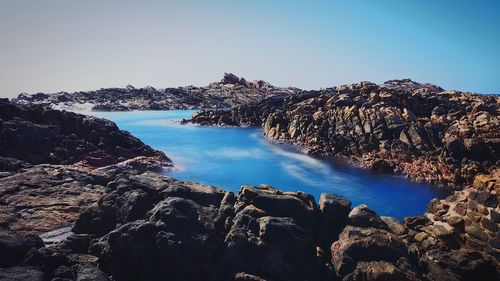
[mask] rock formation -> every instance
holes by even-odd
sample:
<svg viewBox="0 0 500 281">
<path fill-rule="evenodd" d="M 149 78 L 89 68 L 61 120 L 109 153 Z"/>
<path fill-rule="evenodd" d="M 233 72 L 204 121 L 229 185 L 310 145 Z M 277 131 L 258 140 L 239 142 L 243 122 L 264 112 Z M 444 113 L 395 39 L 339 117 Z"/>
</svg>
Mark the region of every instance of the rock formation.
<svg viewBox="0 0 500 281">
<path fill-rule="evenodd" d="M 165 154 L 146 145 L 126 131 L 121 131 L 113 122 L 106 120 L 70 112 L 47 109 L 40 106 L 28 107 L 14 104 L 5 99 L 0 99 L 0 171 L 5 172 L 16 170 L 34 164 L 76 164 L 86 167 L 108 167 L 113 164 L 117 168 L 124 166 L 133 166 L 137 168 L 146 168 L 159 169 L 170 166 L 171 162 Z"/>
<path fill-rule="evenodd" d="M 110 88 L 93 91 L 69 93 L 63 92 L 52 94 L 39 93 L 31 95 L 21 94 L 12 101 L 22 104 L 36 104 L 59 109 L 77 110 L 89 109 L 107 111 L 150 110 L 218 108 L 225 108 L 246 103 L 259 101 L 267 97 L 273 96 L 284 97 L 299 91 L 298 89 L 289 87 L 276 87 L 262 80 L 250 81 L 238 77 L 231 73 L 226 73 L 221 81 L 212 83 L 205 87 L 199 87 L 191 86 L 174 88 L 156 89 L 152 87 L 147 87 L 138 89 L 131 86 L 124 88 Z"/>
<path fill-rule="evenodd" d="M 417 83 L 410 80 L 392 80 L 380 85 L 367 82 L 331 88 L 319 91 L 305 91 L 293 96 L 269 98 L 260 102 L 237 106 L 229 110 L 206 110 L 194 115 L 190 122 L 207 125 L 262 126 L 266 137 L 273 140 L 301 145 L 310 153 L 323 155 L 348 157 L 358 164 L 377 172 L 402 173 L 416 180 L 426 181 L 452 189 L 457 189 L 472 182 L 476 173 L 488 173 L 497 166 L 500 158 L 500 138 L 499 97 L 444 90 L 434 85 Z"/>
<path fill-rule="evenodd" d="M 103 193 L 107 182 L 111 180 L 109 173 L 118 173 L 122 171 L 141 172 L 148 170 L 158 171 L 172 166 L 171 162 L 165 154 L 146 145 L 129 133 L 118 129 L 114 123 L 103 119 L 62 111 L 43 108 L 39 106 L 28 107 L 13 104 L 3 98 L 0 102 L 0 227 L 5 227 L 22 234 L 38 233 L 71 224 L 86 206 L 97 201 Z"/>
<path fill-rule="evenodd" d="M 425 214 L 399 222 L 392 218 L 379 216 L 365 204 L 353 207 L 348 199 L 334 194 L 322 194 L 318 201 L 304 192 L 283 192 L 268 186 L 242 186 L 237 195 L 216 187 L 181 181 L 149 172 L 171 163 L 164 154 L 151 148 L 106 120 L 34 106 L 26 107 L 0 99 L 0 280 L 66 281 L 191 280 L 285 281 L 345 280 L 423 280 L 427 281 L 456 280 L 500 280 L 499 206 L 498 131 L 498 98 L 445 91 L 435 86 L 403 80 L 387 82 L 380 86 L 364 83 L 282 97 L 277 96 L 224 111 L 206 111 L 194 116 L 193 121 L 203 124 L 264 126 L 264 133 L 271 139 L 301 144 L 314 153 L 347 156 L 377 172 L 401 172 L 413 177 L 464 187 L 445 199 L 431 201 Z M 73 227 L 69 237 L 46 246 L 37 234 L 64 227 Z M 220 85 L 238 85 L 242 87 L 268 87 L 265 83 L 248 82 L 233 75 L 226 75 Z"/>
<path fill-rule="evenodd" d="M 40 240 L 32 236 L 24 238 L 7 231 L 0 232 L 0 249 L 9 253 L 0 266 L 0 276 L 10 276 L 20 273 L 43 277 L 34 280 L 52 280 L 63 277 L 67 280 L 94 280 L 81 278 L 85 275 L 97 276 L 95 280 L 106 280 L 109 276 L 116 280 L 366 280 L 498 280 L 500 273 L 498 235 L 498 183 L 493 175 L 477 176 L 477 189 L 460 191 L 444 200 L 431 202 L 427 213 L 422 216 L 407 218 L 402 224 L 385 217 L 381 218 L 364 204 L 353 208 L 346 198 L 330 194 L 322 194 L 318 204 L 311 195 L 300 192 L 282 192 L 267 186 L 242 186 L 237 195 L 215 187 L 180 181 L 152 173 L 138 174 L 122 173 L 114 176 L 97 202 L 82 212 L 73 227 L 75 234 L 51 247 L 44 247 Z"/>
</svg>

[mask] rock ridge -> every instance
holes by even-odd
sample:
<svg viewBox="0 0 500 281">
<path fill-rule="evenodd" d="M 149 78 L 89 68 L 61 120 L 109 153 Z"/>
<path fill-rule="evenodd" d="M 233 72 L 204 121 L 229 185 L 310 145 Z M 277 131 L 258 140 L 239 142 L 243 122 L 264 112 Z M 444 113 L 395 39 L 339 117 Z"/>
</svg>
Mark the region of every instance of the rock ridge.
<svg viewBox="0 0 500 281">
<path fill-rule="evenodd" d="M 130 85 L 125 88 L 107 88 L 94 91 L 68 93 L 64 92 L 49 94 L 42 93 L 32 94 L 21 94 L 12 102 L 28 105 L 37 104 L 57 109 L 78 110 L 118 111 L 141 110 L 161 110 L 182 109 L 225 108 L 246 103 L 259 101 L 267 97 L 274 96 L 281 97 L 291 95 L 300 90 L 292 87 L 276 87 L 262 80 L 248 81 L 231 73 L 225 73 L 221 81 L 212 83 L 205 87 L 190 86 L 174 88 L 157 89 L 152 87 L 136 88 Z"/>
<path fill-rule="evenodd" d="M 269 98 L 259 102 L 237 106 L 227 110 L 205 110 L 195 114 L 189 122 L 205 125 L 240 126 L 262 126 L 266 137 L 275 141 L 296 144 L 305 148 L 307 152 L 320 155 L 348 157 L 356 164 L 377 172 L 404 174 L 417 181 L 426 181 L 443 187 L 448 190 L 459 189 L 468 184 L 472 184 L 475 175 L 479 173 L 489 173 L 498 166 L 500 155 L 500 139 L 499 96 L 490 96 L 452 91 L 446 91 L 436 85 L 416 83 L 408 79 L 388 81 L 381 85 L 368 82 L 339 86 L 318 91 L 303 91 L 293 96 Z"/>
<path fill-rule="evenodd" d="M 500 275 L 498 233 L 498 175 L 478 175 L 473 188 L 458 191 L 447 199 L 431 201 L 428 212 L 421 216 L 407 218 L 401 224 L 393 219 L 379 216 L 366 205 L 353 207 L 347 199 L 334 194 L 322 194 L 317 204 L 311 195 L 301 192 L 283 192 L 268 186 L 242 186 L 237 195 L 216 187 L 181 181 L 152 173 L 132 174 L 125 172 L 111 177 L 98 184 L 104 189 L 98 201 L 82 212 L 73 227 L 74 235 L 50 247 L 44 247 L 38 238 L 31 236 L 24 238 L 10 231 L 0 230 L 0 249 L 9 249 L 18 257 L 0 265 L 0 276 L 11 276 L 20 272 L 30 272 L 40 280 L 79 280 L 87 275 L 97 276 L 95 280 L 212 280 L 471 280 L 497 280 Z"/>
</svg>

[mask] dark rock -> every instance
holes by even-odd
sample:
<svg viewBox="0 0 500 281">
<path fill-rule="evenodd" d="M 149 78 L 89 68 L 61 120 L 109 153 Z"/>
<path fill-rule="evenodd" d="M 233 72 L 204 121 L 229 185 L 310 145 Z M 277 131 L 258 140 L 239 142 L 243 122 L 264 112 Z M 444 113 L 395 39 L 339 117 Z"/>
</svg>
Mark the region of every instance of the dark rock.
<svg viewBox="0 0 500 281">
<path fill-rule="evenodd" d="M 397 267 L 395 264 L 383 261 L 375 261 L 373 262 L 359 262 L 356 267 L 354 271 L 343 278 L 344 281 L 417 281 L 421 279 L 416 276 L 416 274 L 410 271 L 405 271 Z"/>
<path fill-rule="evenodd" d="M 73 164 L 78 163 L 94 167 L 101 167 L 106 166 L 142 156 L 161 163 L 166 167 L 171 166 L 171 162 L 162 152 L 154 150 L 127 132 L 119 130 L 113 122 L 107 120 L 64 111 L 53 110 L 35 106 L 28 107 L 14 104 L 4 100 L 0 105 L 0 157 L 17 159 L 21 161 L 33 164 Z M 11 162 L 7 165 L 0 165 L 8 170 L 17 169 L 24 164 Z"/>
<path fill-rule="evenodd" d="M 44 94 L 40 93 L 32 95 L 22 94 L 12 101 L 18 104 L 29 105 L 41 105 L 45 107 L 62 108 L 73 110 L 88 110 L 88 105 L 92 106 L 92 110 L 103 111 L 157 110 L 215 108 L 224 108 L 262 100 L 267 97 L 283 97 L 295 94 L 300 89 L 277 87 L 261 80 L 248 81 L 231 73 L 225 73 L 223 78 L 220 82 L 216 82 L 204 87 L 189 86 L 174 88 L 156 89 L 152 87 L 138 88 L 131 86 L 124 88 L 109 88 L 85 92 Z"/>
<path fill-rule="evenodd" d="M 387 174 L 394 174 L 394 166 L 388 162 L 384 160 L 379 159 L 375 161 L 372 164 L 370 169 L 374 172 L 376 173 Z"/>
<path fill-rule="evenodd" d="M 365 205 L 359 205 L 350 212 L 348 216 L 348 224 L 353 226 L 364 227 L 373 227 L 382 229 L 389 230 L 388 225 L 379 217 L 377 215 L 373 210 L 369 208 Z"/>
<path fill-rule="evenodd" d="M 19 267 L 0 268 L 0 280 L 7 281 L 44 281 L 44 276 L 43 272 L 36 268 L 21 266 L 17 266 Z"/>
<path fill-rule="evenodd" d="M 103 272 L 98 268 L 92 265 L 86 264 L 84 264 L 79 266 L 77 273 L 76 281 L 105 281 L 109 280 L 109 279 L 105 273 Z"/>
<path fill-rule="evenodd" d="M 0 267 L 4 267 L 13 266 L 20 263 L 23 259 L 29 250 L 33 248 L 37 249 L 43 247 L 44 245 L 43 241 L 37 236 L 29 236 L 23 237 L 16 234 L 10 231 L 4 230 L 0 228 Z"/>
<path fill-rule="evenodd" d="M 331 247 L 332 261 L 335 269 L 340 276 L 345 276 L 355 270 L 358 262 L 365 261 L 378 261 L 382 260 L 394 263 L 398 261 L 400 258 L 407 257 L 407 249 L 401 240 L 395 235 L 385 230 L 371 227 L 367 228 L 363 228 L 351 226 L 347 226 L 340 235 L 339 240 L 333 243 Z"/>
</svg>

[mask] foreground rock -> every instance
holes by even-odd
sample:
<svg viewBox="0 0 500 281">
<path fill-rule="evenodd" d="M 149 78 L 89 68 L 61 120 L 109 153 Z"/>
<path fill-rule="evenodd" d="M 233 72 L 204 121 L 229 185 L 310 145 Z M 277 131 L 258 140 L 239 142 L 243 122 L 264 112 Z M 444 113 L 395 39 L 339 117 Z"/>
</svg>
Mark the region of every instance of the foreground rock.
<svg viewBox="0 0 500 281">
<path fill-rule="evenodd" d="M 380 85 L 367 82 L 331 88 L 319 91 L 302 92 L 296 95 L 282 98 L 270 98 L 260 102 L 235 107 L 230 110 L 213 110 L 203 111 L 193 116 L 191 122 L 208 125 L 263 126 L 265 135 L 270 139 L 302 145 L 311 153 L 332 156 L 346 156 L 363 166 L 377 172 L 405 174 L 416 180 L 421 180 L 454 188 L 458 188 L 471 183 L 477 173 L 488 173 L 497 166 L 500 158 L 500 127 L 499 110 L 500 98 L 494 95 L 488 96 L 444 90 L 434 85 L 417 83 L 410 80 L 393 80 Z"/>
<path fill-rule="evenodd" d="M 97 174 L 82 170 L 72 166 L 40 165 L 7 177 L 0 178 L 0 227 L 7 228 L 22 234 L 29 233 L 41 233 L 69 225 L 76 220 L 81 212 L 96 201 L 103 195 L 107 182 L 112 179 L 103 174 Z"/>
<path fill-rule="evenodd" d="M 54 108 L 71 110 L 80 109 L 89 109 L 105 111 L 152 110 L 187 109 L 214 108 L 224 108 L 251 102 L 256 102 L 271 96 L 283 97 L 299 91 L 298 89 L 288 87 L 284 88 L 276 87 L 262 80 L 247 81 L 230 73 L 226 73 L 221 81 L 213 83 L 205 87 L 199 87 L 191 86 L 175 88 L 156 89 L 152 87 L 148 87 L 137 89 L 130 85 L 125 88 L 111 88 L 94 91 L 69 93 L 64 92 L 53 94 L 38 93 L 33 95 L 21 94 L 14 101 L 21 104 L 37 104 Z"/>
<path fill-rule="evenodd" d="M 367 206 L 361 205 L 351 209 L 351 203 L 343 197 L 324 193 L 317 204 L 313 197 L 301 192 L 283 192 L 264 185 L 260 187 L 242 186 L 237 196 L 215 187 L 180 181 L 152 173 L 136 174 L 126 172 L 101 179 L 97 186 L 107 185 L 98 202 L 81 212 L 73 227 L 74 235 L 48 248 L 36 237 L 20 237 L 9 231 L 0 232 L 0 251 L 9 253 L 0 265 L 0 276 L 14 276 L 20 272 L 33 275 L 34 280 L 53 280 L 58 277 L 67 280 L 199 280 L 435 280 L 498 280 L 500 273 L 498 245 L 498 192 L 497 175 L 484 175 L 477 178 L 477 187 L 457 192 L 445 200 L 432 202 L 425 216 L 408 218 L 402 224 L 388 217 L 381 218 Z M 68 170 L 64 178 L 78 176 L 76 171 Z M 96 180 L 91 174 L 86 181 Z M 484 214 L 478 221 L 476 213 Z"/>
<path fill-rule="evenodd" d="M 99 199 L 103 194 L 106 184 L 113 179 L 112 175 L 125 171 L 133 172 L 160 171 L 173 165 L 165 154 L 146 145 L 127 132 L 119 130 L 115 124 L 106 120 L 68 112 L 48 109 L 37 106 L 27 107 L 14 104 L 4 99 L 0 99 L 0 227 L 8 228 L 22 234 L 43 232 L 69 225 L 75 221 L 81 211 Z"/>
</svg>

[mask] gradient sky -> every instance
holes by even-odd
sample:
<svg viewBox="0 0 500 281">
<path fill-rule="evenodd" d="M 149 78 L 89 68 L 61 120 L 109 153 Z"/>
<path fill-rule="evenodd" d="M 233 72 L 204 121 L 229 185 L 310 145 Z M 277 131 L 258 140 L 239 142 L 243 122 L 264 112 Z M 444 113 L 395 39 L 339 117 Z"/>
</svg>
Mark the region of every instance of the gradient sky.
<svg viewBox="0 0 500 281">
<path fill-rule="evenodd" d="M 500 1 L 467 1 L 463 0 L 435 1 L 410 0 L 324 1 L 260 0 L 175 1 L 31 0 L 0 0 L 0 97 L 12 97 L 22 92 L 30 93 L 87 90 L 131 84 L 137 87 L 150 85 L 159 88 L 192 84 L 202 86 L 221 79 L 224 72 L 232 72 L 250 80 L 263 79 L 280 86 L 292 85 L 307 89 L 312 89 L 367 80 L 379 83 L 390 79 L 410 78 L 416 81 L 435 83 L 445 88 L 486 93 L 500 93 Z"/>
</svg>

